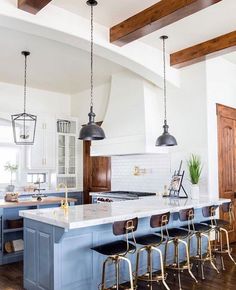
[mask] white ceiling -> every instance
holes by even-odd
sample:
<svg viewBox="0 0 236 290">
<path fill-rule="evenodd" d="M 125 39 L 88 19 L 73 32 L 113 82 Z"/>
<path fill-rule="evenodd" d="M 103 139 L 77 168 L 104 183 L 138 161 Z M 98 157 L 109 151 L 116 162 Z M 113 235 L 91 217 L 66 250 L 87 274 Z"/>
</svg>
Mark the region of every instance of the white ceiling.
<svg viewBox="0 0 236 290">
<path fill-rule="evenodd" d="M 69 94 L 78 92 L 89 88 L 90 84 L 90 54 L 86 51 L 69 46 L 58 42 L 19 32 L 0 27 L 0 45 L 1 49 L 0 60 L 0 82 L 7 82 L 22 85 L 23 81 L 24 63 L 24 58 L 21 54 L 21 50 L 29 50 L 31 53 L 28 60 L 28 84 L 32 87 Z M 95 86 L 109 81 L 111 74 L 123 70 L 120 66 L 109 61 L 99 57 L 94 58 L 95 65 L 94 70 Z"/>
<path fill-rule="evenodd" d="M 161 0 L 98 0 L 98 5 L 94 9 L 94 18 L 96 22 L 109 27 L 113 26 L 117 24 L 127 18 L 132 16 L 137 13 L 143 10 L 160 1 Z M 90 7 L 87 6 L 86 3 L 87 0 L 53 0 L 51 3 L 62 8 L 86 18 L 90 18 Z"/>
<path fill-rule="evenodd" d="M 236 30 L 236 18 L 235 14 L 236 8 L 236 0 L 224 0 L 220 2 L 168 26 L 141 39 L 144 42 L 152 46 L 161 48 L 161 42 L 158 38 L 165 33 L 169 38 L 167 49 L 170 52 L 177 51 L 200 42 L 205 41 L 220 35 Z M 98 0 L 98 6 L 94 9 L 95 21 L 108 27 L 110 27 L 124 20 L 142 10 L 160 1 L 154 0 Z M 52 3 L 53 4 L 83 17 L 90 18 L 90 9 L 86 4 L 86 0 L 53 0 Z"/>
<path fill-rule="evenodd" d="M 54 41 L 0 27 L 0 43 L 1 47 L 0 62 L 0 82 L 8 82 L 22 85 L 23 77 L 23 58 L 20 53 L 23 50 L 29 50 L 33 53 L 29 58 L 29 86 L 54 91 L 65 93 L 75 93 L 89 88 L 90 58 L 89 53 L 79 49 Z M 161 48 L 161 42 L 158 37 L 164 34 L 170 35 L 167 46 L 169 52 L 173 52 L 231 31 L 236 30 L 236 20 L 235 16 L 236 6 L 236 0 L 224 0 L 219 3 L 166 27 L 143 38 L 140 40 L 152 46 Z M 95 21 L 109 27 L 110 27 L 159 1 L 155 0 L 98 0 L 99 4 L 95 9 Z M 109 81 L 111 74 L 122 70 L 122 67 L 100 57 L 95 57 L 95 86 Z M 90 18 L 90 9 L 86 4 L 86 0 L 53 0 L 51 5 L 55 5 L 87 18 Z M 229 60 L 236 63 L 236 53 L 225 56 Z"/>
</svg>

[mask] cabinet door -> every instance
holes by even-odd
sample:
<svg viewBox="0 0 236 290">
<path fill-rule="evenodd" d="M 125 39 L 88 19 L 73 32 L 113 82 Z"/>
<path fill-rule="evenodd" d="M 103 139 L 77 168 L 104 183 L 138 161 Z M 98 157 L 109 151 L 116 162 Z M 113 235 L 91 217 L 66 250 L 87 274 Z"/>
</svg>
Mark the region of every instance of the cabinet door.
<svg viewBox="0 0 236 290">
<path fill-rule="evenodd" d="M 76 137 L 74 136 L 68 136 L 68 165 L 67 163 L 68 170 L 67 174 L 76 174 Z"/>
<path fill-rule="evenodd" d="M 56 152 L 55 132 L 51 131 L 45 130 L 44 135 L 44 157 L 45 155 L 44 168 L 47 169 L 55 169 L 55 150 Z"/>
<path fill-rule="evenodd" d="M 45 163 L 44 150 L 44 130 L 40 129 L 39 128 L 36 132 L 35 136 L 35 140 L 34 144 L 29 147 L 28 158 L 28 168 L 31 169 L 39 169 L 43 168 Z"/>
<path fill-rule="evenodd" d="M 35 141 L 33 145 L 29 147 L 28 158 L 28 168 L 31 169 L 42 170 L 51 169 L 55 169 L 55 131 L 53 131 L 51 123 L 53 121 L 52 119 L 49 123 L 43 122 L 40 120 L 36 128 Z"/>
<path fill-rule="evenodd" d="M 59 134 L 58 137 L 58 165 L 57 163 L 58 170 L 58 174 L 61 175 L 65 175 L 67 170 L 66 161 L 66 142 L 66 136 L 61 134 Z"/>
</svg>

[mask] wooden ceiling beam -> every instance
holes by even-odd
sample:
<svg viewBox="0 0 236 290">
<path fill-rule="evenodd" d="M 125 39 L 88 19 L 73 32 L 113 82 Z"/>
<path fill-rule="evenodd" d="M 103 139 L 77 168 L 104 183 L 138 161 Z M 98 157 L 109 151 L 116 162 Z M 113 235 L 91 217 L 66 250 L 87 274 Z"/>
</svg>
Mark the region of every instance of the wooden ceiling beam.
<svg viewBox="0 0 236 290">
<path fill-rule="evenodd" d="M 53 0 L 18 0 L 18 8 L 25 11 L 30 13 L 32 14 L 36 14 Z"/>
<path fill-rule="evenodd" d="M 236 50 L 236 31 L 234 31 L 229 33 L 215 38 L 199 44 L 193 46 L 171 54 L 170 57 L 170 65 L 176 68 L 180 68 L 196 63 L 206 60 L 206 59 L 222 55 Z"/>
<path fill-rule="evenodd" d="M 201 10 L 219 2 L 223 0 L 163 0 L 148 8 L 135 15 L 120 23 L 116 25 L 110 29 L 110 42 L 119 46 L 122 46 L 133 41 L 138 39 L 155 31 L 175 22 L 195 13 Z"/>
</svg>

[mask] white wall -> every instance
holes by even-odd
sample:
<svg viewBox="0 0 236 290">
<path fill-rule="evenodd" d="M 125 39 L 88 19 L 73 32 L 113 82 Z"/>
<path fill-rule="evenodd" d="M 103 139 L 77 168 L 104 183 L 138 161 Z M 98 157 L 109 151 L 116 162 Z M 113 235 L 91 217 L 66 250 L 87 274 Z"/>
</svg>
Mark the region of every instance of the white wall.
<svg viewBox="0 0 236 290">
<path fill-rule="evenodd" d="M 176 137 L 179 146 L 170 149 L 171 155 L 171 168 L 172 172 L 178 168 L 180 160 L 183 160 L 183 167 L 186 171 L 184 185 L 187 191 L 190 192 L 190 185 L 188 171 L 186 162 L 189 158 L 191 154 L 196 154 L 200 156 L 203 164 L 203 170 L 200 182 L 200 190 L 201 194 L 207 194 L 208 192 L 207 184 L 208 174 L 207 141 L 207 111 L 206 88 L 206 64 L 203 62 L 185 68 L 181 70 L 181 87 L 178 89 L 171 87 L 168 91 L 168 121 L 170 128 L 170 133 Z"/>
<path fill-rule="evenodd" d="M 207 102 L 208 138 L 208 148 L 209 170 L 209 179 L 208 183 L 209 191 L 212 196 L 218 196 L 219 192 L 218 187 L 218 151 L 217 128 L 217 124 L 216 105 L 217 103 L 235 108 L 236 108 L 236 65 L 223 58 L 218 57 L 207 61 Z"/>
</svg>

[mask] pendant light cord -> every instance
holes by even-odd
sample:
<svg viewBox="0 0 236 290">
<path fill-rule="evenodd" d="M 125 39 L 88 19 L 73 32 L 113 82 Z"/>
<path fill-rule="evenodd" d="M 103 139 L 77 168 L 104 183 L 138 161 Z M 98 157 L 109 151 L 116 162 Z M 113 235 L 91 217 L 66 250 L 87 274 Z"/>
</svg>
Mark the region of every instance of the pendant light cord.
<svg viewBox="0 0 236 290">
<path fill-rule="evenodd" d="M 94 87 L 93 70 L 93 62 L 94 58 L 93 60 L 94 43 L 94 25 L 93 21 L 94 17 L 93 9 L 93 5 L 91 5 L 91 77 L 90 81 L 91 83 L 90 100 L 90 106 L 92 110 L 93 106 L 93 91 Z"/>
<path fill-rule="evenodd" d="M 24 113 L 26 113 L 26 103 L 27 87 L 27 55 L 25 55 L 25 63 L 24 78 Z"/>
<path fill-rule="evenodd" d="M 163 37 L 163 67 L 164 83 L 164 121 L 167 121 L 167 95 L 166 78 L 166 52 L 165 41 L 165 37 Z"/>
</svg>

